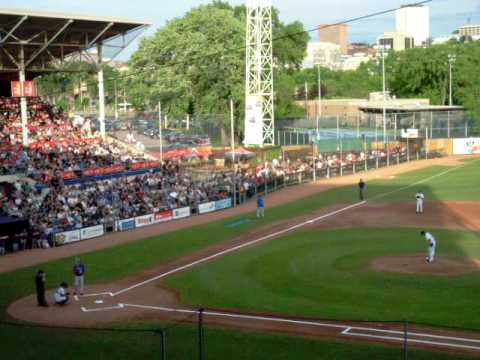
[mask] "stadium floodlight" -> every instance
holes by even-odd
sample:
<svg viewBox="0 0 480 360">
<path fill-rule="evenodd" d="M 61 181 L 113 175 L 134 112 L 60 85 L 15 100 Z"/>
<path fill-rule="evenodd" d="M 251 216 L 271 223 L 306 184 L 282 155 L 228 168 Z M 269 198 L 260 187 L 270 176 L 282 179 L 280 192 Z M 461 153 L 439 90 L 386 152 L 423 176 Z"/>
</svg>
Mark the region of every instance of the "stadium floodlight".
<svg viewBox="0 0 480 360">
<path fill-rule="evenodd" d="M 246 67 L 245 134 L 244 144 L 260 146 L 269 145 L 274 145 L 274 105 L 273 82 L 272 21 L 272 9 L 271 0 L 247 0 L 246 3 Z"/>
<path fill-rule="evenodd" d="M 383 120 L 383 137 L 384 149 L 386 146 L 387 152 L 388 150 L 388 146 L 386 142 L 386 121 L 387 123 L 386 116 L 386 99 L 387 101 L 386 94 L 386 77 L 385 62 L 386 50 L 387 50 L 391 49 L 389 45 L 384 44 L 381 46 L 382 66 L 382 80 L 383 102 L 382 110 Z"/>
<path fill-rule="evenodd" d="M 452 81 L 452 70 L 453 64 L 456 60 L 456 55 L 454 54 L 448 54 L 449 70 L 449 106 L 452 106 L 453 104 L 453 100 Z"/>
</svg>

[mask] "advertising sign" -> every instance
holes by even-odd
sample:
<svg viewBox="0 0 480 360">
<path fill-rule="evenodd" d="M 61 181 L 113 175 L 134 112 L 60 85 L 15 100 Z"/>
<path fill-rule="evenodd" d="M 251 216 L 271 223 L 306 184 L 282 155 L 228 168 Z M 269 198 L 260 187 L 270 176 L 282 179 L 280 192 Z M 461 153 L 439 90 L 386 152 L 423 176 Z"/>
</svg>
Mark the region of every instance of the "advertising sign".
<svg viewBox="0 0 480 360">
<path fill-rule="evenodd" d="M 183 208 L 173 209 L 172 211 L 173 215 L 173 219 L 179 219 L 189 217 L 191 213 L 191 211 L 189 207 L 185 207 Z"/>
<path fill-rule="evenodd" d="M 104 229 L 103 225 L 96 225 L 98 226 L 94 226 L 81 229 L 80 232 L 81 238 L 82 240 L 87 239 L 98 237 L 103 235 L 104 233 Z"/>
<path fill-rule="evenodd" d="M 165 211 L 159 212 L 154 215 L 154 222 L 157 223 L 169 221 L 173 219 L 173 211 L 171 210 L 167 210 Z"/>
<path fill-rule="evenodd" d="M 18 81 L 12 81 L 11 84 L 11 91 L 12 97 L 19 97 L 23 96 L 28 97 L 35 97 L 36 95 L 35 83 L 32 81 L 27 81 L 23 82 L 23 95 L 22 92 L 22 82 Z"/>
<path fill-rule="evenodd" d="M 245 137 L 244 144 L 248 145 L 263 146 L 263 117 L 262 100 L 261 96 L 247 96 L 246 99 L 245 124 Z"/>
<path fill-rule="evenodd" d="M 474 154 L 480 154 L 480 138 L 466 138 L 462 139 L 454 139 L 453 142 L 453 154 L 457 155 Z"/>
<path fill-rule="evenodd" d="M 419 135 L 418 129 L 402 129 L 401 132 L 401 137 L 404 138 L 412 139 L 416 139 L 420 136 Z"/>
<path fill-rule="evenodd" d="M 230 198 L 221 200 L 215 202 L 215 210 L 219 210 L 228 208 L 232 207 L 232 200 L 233 199 Z"/>
<path fill-rule="evenodd" d="M 56 246 L 60 246 L 66 244 L 80 241 L 81 240 L 80 231 L 78 230 L 73 230 L 75 231 L 70 231 L 66 232 L 58 233 L 54 236 Z"/>
<path fill-rule="evenodd" d="M 199 214 L 202 214 L 214 211 L 216 210 L 215 203 L 216 202 L 211 202 L 207 203 L 201 204 L 198 206 Z"/>
<path fill-rule="evenodd" d="M 135 218 L 133 218 L 129 219 L 121 220 L 117 221 L 117 230 L 120 231 L 125 231 L 135 229 Z"/>
<path fill-rule="evenodd" d="M 137 228 L 146 226 L 150 225 L 154 223 L 154 217 L 153 213 L 148 215 L 137 217 L 135 219 L 135 225 Z"/>
</svg>

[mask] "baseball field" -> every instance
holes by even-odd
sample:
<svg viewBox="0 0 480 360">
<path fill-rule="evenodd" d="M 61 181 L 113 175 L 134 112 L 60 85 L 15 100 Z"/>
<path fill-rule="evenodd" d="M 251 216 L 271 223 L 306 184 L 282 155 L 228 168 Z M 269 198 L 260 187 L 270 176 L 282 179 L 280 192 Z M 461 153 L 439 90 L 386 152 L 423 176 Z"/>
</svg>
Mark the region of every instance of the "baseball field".
<svg viewBox="0 0 480 360">
<path fill-rule="evenodd" d="M 166 336 L 167 359 L 196 359 L 201 345 L 207 359 L 375 359 L 397 359 L 401 357 L 405 325 L 411 332 L 408 349 L 411 359 L 471 359 L 480 357 L 480 319 L 478 315 L 480 258 L 480 160 L 476 158 L 450 158 L 418 162 L 414 167 L 402 166 L 362 174 L 367 182 L 366 201 L 358 201 L 357 175 L 283 190 L 266 197 L 266 217 L 257 220 L 252 203 L 229 211 L 201 216 L 193 223 L 177 221 L 178 228 L 150 237 L 138 232 L 122 233 L 126 241 L 115 246 L 93 249 L 96 240 L 66 250 L 51 249 L 51 261 L 40 263 L 18 256 L 0 276 L 1 352 L 6 358 L 27 359 L 38 357 L 65 359 L 105 358 L 126 359 L 161 358 L 161 334 Z M 87 295 L 71 301 L 66 307 L 39 308 L 35 304 L 33 277 L 38 268 L 45 270 L 50 289 L 65 280 L 71 281 L 71 267 L 78 252 L 87 267 Z M 437 240 L 436 261 L 426 263 L 427 243 L 420 233 L 421 229 L 431 232 Z M 415 194 L 419 190 L 425 194 L 425 214 L 415 214 Z M 202 345 L 198 343 L 198 310 L 204 309 Z"/>
</svg>

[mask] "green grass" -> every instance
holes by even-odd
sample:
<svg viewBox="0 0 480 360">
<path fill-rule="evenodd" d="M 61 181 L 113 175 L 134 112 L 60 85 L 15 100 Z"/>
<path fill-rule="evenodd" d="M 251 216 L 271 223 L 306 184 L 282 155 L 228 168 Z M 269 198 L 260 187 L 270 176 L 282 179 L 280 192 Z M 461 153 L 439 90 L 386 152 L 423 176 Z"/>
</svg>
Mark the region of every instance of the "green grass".
<svg viewBox="0 0 480 360">
<path fill-rule="evenodd" d="M 113 281 L 139 272 L 151 267 L 180 257 L 214 244 L 227 241 L 251 229 L 280 220 L 311 213 L 321 208 L 340 203 L 348 204 L 358 201 L 358 193 L 356 185 L 332 190 L 287 204 L 271 208 L 267 200 L 266 219 L 255 220 L 234 228 L 225 225 L 247 217 L 253 219 L 252 214 L 215 222 L 83 255 L 82 259 L 87 265 L 87 284 Z M 2 354 L 11 354 L 5 358 L 29 359 L 38 353 L 39 357 L 50 358 L 83 359 L 93 355 L 97 358 L 144 359 L 158 348 L 158 343 L 145 336 L 145 349 L 138 346 L 138 339 L 106 334 L 99 337 L 97 333 L 79 332 L 72 335 L 73 330 L 8 328 L 0 328 L 0 338 L 2 342 Z M 275 354 L 275 358 L 362 359 L 374 358 L 373 354 L 384 354 L 377 357 L 382 359 L 397 358 L 397 350 L 375 346 L 353 345 L 284 337 L 212 330 L 210 335 L 218 340 L 212 345 L 213 358 L 224 358 L 221 353 L 239 354 L 230 358 L 267 358 Z M 0 275 L 0 319 L 7 319 L 6 308 L 9 303 L 34 292 L 33 276 L 38 268 L 43 268 L 47 273 L 47 286 L 53 287 L 63 280 L 70 280 L 73 261 L 72 257 Z M 444 196 L 450 199 L 478 199 L 479 194 L 468 189 L 477 186 L 475 175 L 479 171 L 478 162 L 445 176 L 445 181 L 430 187 L 430 182 L 424 189 L 428 200 L 436 200 Z M 433 167 L 420 171 L 407 173 L 390 180 L 368 181 L 367 195 L 371 196 L 394 190 L 445 170 L 445 167 Z M 172 348 L 179 354 L 169 358 L 192 358 L 183 347 L 186 335 L 179 330 L 179 335 L 174 337 Z M 416 187 L 395 194 L 384 201 L 411 200 Z M 279 282 L 279 286 L 286 291 L 285 299 L 299 295 L 288 289 L 291 284 Z M 443 189 L 459 179 L 463 186 L 456 191 Z M 223 278 L 225 274 L 206 273 L 207 281 Z M 282 262 L 273 262 L 278 268 L 269 270 L 271 274 L 283 267 Z M 306 309 L 314 309 L 306 297 L 299 299 L 308 305 Z M 471 294 L 466 296 L 465 305 L 470 305 Z M 451 359 L 446 355 L 434 355 L 439 359 Z M 220 293 L 217 285 L 211 283 L 213 291 Z M 229 256 L 221 261 L 236 259 L 238 256 Z M 296 276 L 301 278 L 299 271 L 308 270 L 298 267 Z M 271 280 L 266 270 L 266 287 Z M 433 357 L 426 352 L 422 358 L 428 359 Z M 262 266 L 260 259 L 256 266 L 258 271 Z M 341 302 L 338 309 L 332 309 L 339 314 L 342 306 Z M 277 292 L 282 289 L 273 287 L 270 291 Z M 236 341 L 224 340 L 227 335 Z M 198 272 L 205 275 L 205 267 Z M 356 278 L 351 279 L 355 288 Z M 253 345 L 246 348 L 245 342 Z M 386 306 L 382 302 L 380 310 Z M 23 349 L 20 353 L 14 350 Z"/>
<path fill-rule="evenodd" d="M 375 201 L 387 202 L 398 201 L 414 201 L 414 194 L 419 190 L 423 191 L 425 195 L 426 201 L 438 200 L 445 201 L 475 201 L 480 200 L 480 191 L 478 191 L 478 178 L 480 174 L 480 161 L 472 159 L 463 167 L 449 172 L 443 175 L 434 178 L 428 181 L 394 193 L 385 197 L 382 197 Z M 427 168 L 414 172 L 408 173 L 409 184 L 413 184 L 422 180 L 451 169 L 451 167 L 446 167 L 436 166 Z M 372 183 L 368 190 L 372 190 L 367 195 L 372 197 L 382 192 L 382 188 L 386 186 L 401 187 L 405 182 L 403 175 L 389 180 L 379 180 Z"/>
<path fill-rule="evenodd" d="M 348 229 L 324 231 L 302 231 L 217 260 L 185 273 L 178 274 L 165 280 L 166 285 L 180 291 L 184 302 L 197 306 L 280 313 L 338 319 L 392 321 L 405 319 L 419 323 L 480 329 L 480 318 L 472 315 L 472 311 L 480 301 L 480 292 L 472 291 L 478 287 L 478 272 L 456 276 L 436 276 L 389 273 L 371 270 L 368 265 L 373 258 L 391 255 L 426 253 L 426 244 L 417 229 L 400 229 Z M 460 231 L 434 230 L 437 241 L 439 255 L 463 256 L 480 258 L 480 234 Z"/>
<path fill-rule="evenodd" d="M 21 331 L 13 331 L 0 325 L 2 340 L 1 354 L 3 359 L 47 359 L 51 360 L 78 359 L 92 359 L 101 360 L 105 359 L 128 360 L 161 359 L 161 334 L 149 332 L 111 332 L 84 330 L 73 330 L 65 329 L 52 333 L 52 329 L 21 328 Z M 328 360 L 336 359 L 349 360 L 369 360 L 373 359 L 392 360 L 402 359 L 403 353 L 401 347 L 386 346 L 371 344 L 356 344 L 338 340 L 316 339 L 253 332 L 213 329 L 207 328 L 204 334 L 204 357 L 211 360 L 238 359 L 305 359 Z M 192 326 L 179 326 L 166 331 L 166 359 L 189 360 L 198 358 L 198 344 L 197 329 Z M 472 356 L 440 353 L 410 348 L 409 357 L 416 360 L 472 360 Z"/>
</svg>

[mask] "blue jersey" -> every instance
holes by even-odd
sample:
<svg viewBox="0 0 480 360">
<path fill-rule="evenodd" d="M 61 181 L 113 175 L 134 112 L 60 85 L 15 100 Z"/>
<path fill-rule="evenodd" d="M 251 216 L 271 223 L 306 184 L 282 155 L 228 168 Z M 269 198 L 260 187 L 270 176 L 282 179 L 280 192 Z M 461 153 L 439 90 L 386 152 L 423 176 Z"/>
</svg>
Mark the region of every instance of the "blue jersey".
<svg viewBox="0 0 480 360">
<path fill-rule="evenodd" d="M 85 272 L 85 268 L 84 264 L 80 263 L 74 265 L 73 270 L 75 276 L 83 276 Z"/>
<path fill-rule="evenodd" d="M 257 207 L 260 208 L 264 208 L 264 201 L 263 197 L 258 197 L 257 200 Z"/>
</svg>

